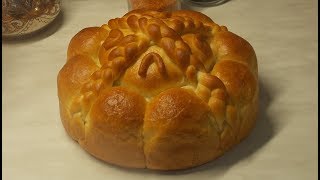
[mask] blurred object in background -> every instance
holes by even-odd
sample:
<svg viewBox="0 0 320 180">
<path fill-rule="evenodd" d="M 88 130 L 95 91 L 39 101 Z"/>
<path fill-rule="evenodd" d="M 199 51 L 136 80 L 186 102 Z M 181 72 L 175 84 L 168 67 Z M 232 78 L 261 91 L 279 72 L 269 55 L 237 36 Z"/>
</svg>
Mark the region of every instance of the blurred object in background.
<svg viewBox="0 0 320 180">
<path fill-rule="evenodd" d="M 147 9 L 161 11 L 170 11 L 179 10 L 181 6 L 180 1 L 181 0 L 127 0 L 128 4 L 128 10 L 130 11 L 136 9 Z"/>
<path fill-rule="evenodd" d="M 61 8 L 61 4 L 60 0 L 2 0 L 2 36 L 9 37 L 18 36 L 31 33 L 40 29 L 46 26 L 56 18 L 59 13 Z"/>
<path fill-rule="evenodd" d="M 222 4 L 228 1 L 229 0 L 182 0 L 185 2 L 192 5 L 201 6 L 205 7 L 206 6 L 217 6 Z"/>
</svg>

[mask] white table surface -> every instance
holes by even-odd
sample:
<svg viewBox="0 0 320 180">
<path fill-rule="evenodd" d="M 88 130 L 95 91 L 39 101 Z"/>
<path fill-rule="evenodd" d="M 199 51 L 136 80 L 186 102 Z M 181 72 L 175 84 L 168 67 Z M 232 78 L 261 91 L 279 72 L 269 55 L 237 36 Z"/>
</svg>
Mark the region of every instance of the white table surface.
<svg viewBox="0 0 320 180">
<path fill-rule="evenodd" d="M 55 22 L 44 31 L 37 33 L 37 36 L 17 41 L 3 41 L 2 70 L 3 79 L 2 103 L 3 147 L 2 152 L 3 178 L 7 180 L 73 180 L 104 180 L 115 179 L 132 180 L 149 179 L 156 180 L 161 179 L 238 180 L 313 180 L 317 179 L 318 147 L 317 95 L 317 55 L 318 38 L 317 31 L 317 0 L 232 0 L 220 6 L 200 9 L 196 9 L 209 16 L 218 24 L 227 26 L 229 30 L 241 36 L 249 41 L 255 49 L 258 59 L 261 92 L 260 114 L 256 127 L 248 139 L 221 158 L 202 166 L 188 170 L 168 172 L 157 172 L 145 170 L 133 170 L 115 167 L 102 162 L 89 155 L 67 136 L 60 121 L 57 96 L 56 77 L 59 70 L 65 62 L 67 45 L 72 36 L 83 28 L 90 26 L 99 26 L 111 18 L 120 17 L 127 11 L 126 1 L 104 0 L 64 0 L 62 13 Z"/>
</svg>

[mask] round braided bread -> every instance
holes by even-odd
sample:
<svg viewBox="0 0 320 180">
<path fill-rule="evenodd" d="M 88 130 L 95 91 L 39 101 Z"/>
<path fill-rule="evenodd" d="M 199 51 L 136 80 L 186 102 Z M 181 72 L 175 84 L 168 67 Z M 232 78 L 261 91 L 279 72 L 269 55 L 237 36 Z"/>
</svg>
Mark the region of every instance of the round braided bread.
<svg viewBox="0 0 320 180">
<path fill-rule="evenodd" d="M 92 155 L 107 162 L 125 167 L 146 168 L 164 170 L 182 169 L 200 165 L 216 158 L 221 155 L 243 139 L 249 134 L 255 123 L 258 107 L 258 75 L 256 55 L 250 44 L 242 38 L 230 32 L 226 27 L 217 25 L 208 17 L 198 12 L 184 10 L 171 12 L 162 12 L 142 10 L 135 10 L 128 13 L 121 18 L 112 19 L 100 27 L 91 27 L 82 30 L 73 37 L 69 45 L 66 63 L 59 73 L 58 78 L 58 91 L 60 111 L 62 122 L 68 134 Z"/>
</svg>

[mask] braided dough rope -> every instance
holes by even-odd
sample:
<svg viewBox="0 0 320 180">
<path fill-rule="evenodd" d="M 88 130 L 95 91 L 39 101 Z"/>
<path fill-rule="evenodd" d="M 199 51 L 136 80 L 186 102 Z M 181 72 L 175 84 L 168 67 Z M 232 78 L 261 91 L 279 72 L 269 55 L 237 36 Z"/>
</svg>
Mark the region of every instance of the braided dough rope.
<svg viewBox="0 0 320 180">
<path fill-rule="evenodd" d="M 107 162 L 125 167 L 146 168 L 164 170 L 182 169 L 200 165 L 216 158 L 237 144 L 249 134 L 254 125 L 258 107 L 258 79 L 257 62 L 254 50 L 249 43 L 240 37 L 228 31 L 226 27 L 217 25 L 208 17 L 198 12 L 190 11 L 175 11 L 171 13 L 135 10 L 128 13 L 121 18 L 112 19 L 100 27 L 93 27 L 84 29 L 74 36 L 69 44 L 67 62 L 58 74 L 58 91 L 61 119 L 67 133 L 92 155 Z"/>
</svg>

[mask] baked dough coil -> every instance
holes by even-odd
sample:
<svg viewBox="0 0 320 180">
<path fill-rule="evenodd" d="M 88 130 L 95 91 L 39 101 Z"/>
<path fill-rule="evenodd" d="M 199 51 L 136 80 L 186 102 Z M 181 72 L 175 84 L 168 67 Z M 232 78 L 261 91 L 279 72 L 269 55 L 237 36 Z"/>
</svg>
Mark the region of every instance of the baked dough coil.
<svg viewBox="0 0 320 180">
<path fill-rule="evenodd" d="M 258 73 L 256 55 L 251 45 L 245 40 L 229 31 L 226 27 L 217 25 L 208 17 L 198 12 L 182 10 L 169 13 L 144 10 L 135 10 L 128 13 L 121 18 L 112 19 L 100 27 L 91 27 L 82 30 L 71 39 L 68 49 L 67 62 L 60 71 L 58 77 L 58 91 L 60 111 L 62 122 L 68 134 L 92 155 L 107 162 L 126 167 L 166 170 L 183 169 L 200 165 L 210 161 L 218 157 L 245 138 L 253 128 L 256 120 L 258 105 Z"/>
</svg>

